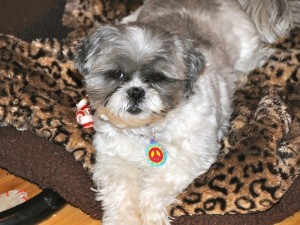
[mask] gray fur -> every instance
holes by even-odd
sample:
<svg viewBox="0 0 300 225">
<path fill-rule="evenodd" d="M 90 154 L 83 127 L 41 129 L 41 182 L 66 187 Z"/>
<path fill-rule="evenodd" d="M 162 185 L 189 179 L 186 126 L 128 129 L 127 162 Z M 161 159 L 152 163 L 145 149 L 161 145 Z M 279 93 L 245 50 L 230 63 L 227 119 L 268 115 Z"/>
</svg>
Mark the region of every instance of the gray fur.
<svg viewBox="0 0 300 225">
<path fill-rule="evenodd" d="M 176 104 L 193 92 L 193 83 L 201 73 L 205 66 L 205 60 L 198 46 L 194 45 L 192 41 L 183 35 L 170 33 L 163 30 L 159 27 L 152 24 L 131 23 L 130 27 L 126 25 L 105 26 L 100 28 L 88 38 L 81 43 L 78 47 L 76 61 L 78 69 L 85 77 L 85 81 L 88 94 L 92 104 L 95 108 L 105 103 L 112 93 L 125 82 L 114 81 L 107 76 L 112 71 L 123 71 L 128 77 L 127 82 L 131 81 L 134 74 L 140 73 L 140 79 L 144 80 L 152 74 L 159 73 L 163 73 L 168 79 L 162 83 L 157 82 L 148 86 L 158 92 L 167 109 L 174 108 Z M 148 46 L 139 48 L 139 40 L 132 40 L 134 33 L 132 29 L 141 32 L 140 35 L 144 35 Z"/>
<path fill-rule="evenodd" d="M 92 105 L 96 108 L 107 103 L 116 90 L 132 80 L 133 75 L 139 74 L 141 80 L 147 81 L 146 77 L 156 73 L 163 73 L 169 80 L 162 83 L 146 84 L 148 89 L 152 89 L 159 94 L 166 110 L 171 109 L 191 95 L 194 91 L 194 84 L 205 67 L 206 60 L 204 55 L 214 51 L 210 63 L 217 63 L 231 66 L 244 72 L 250 71 L 268 56 L 269 52 L 259 46 L 263 40 L 271 42 L 277 37 L 286 33 L 299 18 L 297 11 L 300 1 L 286 0 L 229 0 L 225 2 L 221 0 L 147 0 L 137 15 L 137 22 L 132 22 L 101 27 L 81 43 L 78 49 L 78 53 L 75 61 L 79 70 L 85 77 L 86 88 Z M 224 18 L 224 10 L 231 10 L 246 24 L 240 26 L 241 32 L 245 32 L 243 26 L 253 30 L 257 29 L 261 36 L 261 40 L 257 40 L 256 34 L 251 32 L 253 43 L 259 45 L 249 52 L 251 57 L 245 56 L 241 57 L 243 48 L 242 34 L 235 32 L 236 18 L 232 19 L 230 14 Z M 113 71 L 122 71 L 127 77 L 127 81 L 113 80 L 108 75 Z M 249 20 L 242 8 L 247 12 L 255 26 Z M 260 51 L 257 57 L 251 56 L 256 51 Z M 223 53 L 219 53 L 221 49 L 225 49 Z"/>
<path fill-rule="evenodd" d="M 238 0 L 242 6 L 245 11 L 247 12 L 254 22 L 258 30 L 261 34 L 265 41 L 271 43 L 275 41 L 278 37 L 282 36 L 295 25 L 300 26 L 300 0 Z"/>
</svg>

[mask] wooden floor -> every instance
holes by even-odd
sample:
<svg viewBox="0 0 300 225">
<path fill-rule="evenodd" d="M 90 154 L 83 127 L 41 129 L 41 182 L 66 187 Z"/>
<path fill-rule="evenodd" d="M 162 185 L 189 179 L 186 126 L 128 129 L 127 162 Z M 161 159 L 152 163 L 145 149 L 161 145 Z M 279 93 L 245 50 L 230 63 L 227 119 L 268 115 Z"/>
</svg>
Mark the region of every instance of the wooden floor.
<svg viewBox="0 0 300 225">
<path fill-rule="evenodd" d="M 77 225 L 100 225 L 101 223 L 97 220 L 92 219 L 81 211 L 80 210 L 69 205 L 67 205 L 51 217 L 44 221 L 39 224 L 42 225 L 64 225 L 68 224 Z M 30 183 L 12 175 L 7 173 L 5 170 L 0 169 L 0 194 L 6 192 L 10 190 L 17 189 L 25 190 L 28 194 L 29 199 L 41 192 L 41 191 L 37 186 Z M 283 221 L 275 225 L 300 225 L 300 210 L 299 212 Z"/>
</svg>

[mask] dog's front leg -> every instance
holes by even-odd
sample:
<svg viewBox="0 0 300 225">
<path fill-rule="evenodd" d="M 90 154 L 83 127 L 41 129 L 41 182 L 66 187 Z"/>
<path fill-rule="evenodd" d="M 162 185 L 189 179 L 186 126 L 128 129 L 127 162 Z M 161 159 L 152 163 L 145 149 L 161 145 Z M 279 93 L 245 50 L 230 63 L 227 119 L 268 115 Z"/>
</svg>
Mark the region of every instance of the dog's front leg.
<svg viewBox="0 0 300 225">
<path fill-rule="evenodd" d="M 195 178 L 195 174 L 185 166 L 183 161 L 171 159 L 171 155 L 166 163 L 166 164 L 158 168 L 150 168 L 149 167 L 142 180 L 142 187 L 140 193 L 140 205 L 141 203 L 143 225 L 170 225 L 170 220 L 167 213 L 167 208 L 170 204 L 175 202 L 177 195 L 185 189 L 191 182 Z"/>
<path fill-rule="evenodd" d="M 138 203 L 138 196 L 139 188 L 138 179 L 139 175 L 137 169 L 127 161 L 118 156 L 98 155 L 97 158 L 97 162 L 93 169 L 93 179 L 97 187 L 97 194 L 96 199 L 101 202 L 104 212 L 102 223 L 102 225 L 141 225 L 142 223 L 140 217 L 140 211 Z"/>
</svg>

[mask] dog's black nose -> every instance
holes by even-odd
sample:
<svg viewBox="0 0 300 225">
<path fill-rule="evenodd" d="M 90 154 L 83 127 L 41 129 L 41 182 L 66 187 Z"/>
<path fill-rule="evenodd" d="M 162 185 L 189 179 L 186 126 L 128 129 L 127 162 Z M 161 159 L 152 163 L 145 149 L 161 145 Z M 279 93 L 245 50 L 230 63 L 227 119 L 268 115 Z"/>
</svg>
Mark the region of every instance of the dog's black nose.
<svg viewBox="0 0 300 225">
<path fill-rule="evenodd" d="M 144 89 L 137 87 L 132 87 L 134 88 L 130 88 L 127 92 L 128 96 L 135 100 L 139 100 L 141 99 L 145 96 L 145 92 Z"/>
</svg>

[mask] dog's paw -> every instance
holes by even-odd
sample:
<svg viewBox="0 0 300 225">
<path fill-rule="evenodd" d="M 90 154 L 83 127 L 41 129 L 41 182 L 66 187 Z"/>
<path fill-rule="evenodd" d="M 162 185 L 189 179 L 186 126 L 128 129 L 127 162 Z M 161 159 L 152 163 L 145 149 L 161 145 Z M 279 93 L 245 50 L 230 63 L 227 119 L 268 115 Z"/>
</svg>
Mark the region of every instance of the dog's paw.
<svg viewBox="0 0 300 225">
<path fill-rule="evenodd" d="M 106 218 L 104 217 L 101 223 L 103 225 L 142 225 L 142 223 L 139 217 L 129 215 L 131 214 L 129 212 L 128 215 L 125 216 L 117 215 L 113 217 Z"/>
<path fill-rule="evenodd" d="M 159 210 L 159 209 L 154 211 L 152 210 L 148 210 L 146 214 L 145 212 L 142 217 L 143 223 L 143 225 L 169 225 L 171 224 L 169 220 L 168 216 L 166 212 L 166 210 Z"/>
<path fill-rule="evenodd" d="M 150 204 L 143 205 L 142 203 L 142 215 L 141 215 L 143 222 L 142 224 L 145 225 L 170 225 L 170 221 L 168 215 L 167 210 L 162 204 L 158 204 L 154 205 L 155 204 L 149 205 Z"/>
</svg>

